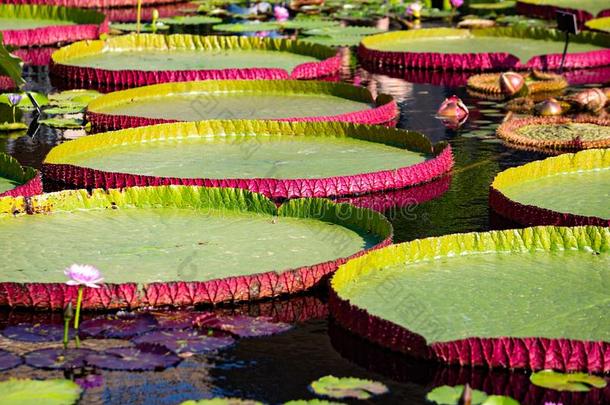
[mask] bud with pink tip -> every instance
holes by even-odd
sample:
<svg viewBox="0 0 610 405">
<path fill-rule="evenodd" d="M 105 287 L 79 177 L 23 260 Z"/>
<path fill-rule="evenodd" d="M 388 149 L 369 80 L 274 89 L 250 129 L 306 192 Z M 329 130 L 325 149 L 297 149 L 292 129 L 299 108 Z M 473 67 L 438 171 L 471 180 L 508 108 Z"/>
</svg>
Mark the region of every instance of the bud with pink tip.
<svg viewBox="0 0 610 405">
<path fill-rule="evenodd" d="M 275 6 L 274 9 L 274 16 L 277 21 L 281 22 L 285 21 L 289 19 L 289 12 L 286 7 L 279 6 Z"/>
<path fill-rule="evenodd" d="M 469 115 L 469 111 L 468 109 L 461 99 L 454 95 L 444 100 L 437 112 L 437 117 L 448 118 L 456 118 L 459 120 L 461 120 Z"/>
</svg>

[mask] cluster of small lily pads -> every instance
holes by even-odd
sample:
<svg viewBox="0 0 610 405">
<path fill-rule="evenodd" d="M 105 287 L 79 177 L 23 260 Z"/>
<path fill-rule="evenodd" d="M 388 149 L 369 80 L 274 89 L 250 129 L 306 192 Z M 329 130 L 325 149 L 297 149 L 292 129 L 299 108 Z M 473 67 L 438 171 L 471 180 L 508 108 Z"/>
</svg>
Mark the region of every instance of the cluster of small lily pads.
<svg viewBox="0 0 610 405">
<path fill-rule="evenodd" d="M 9 110 L 8 117 L 6 113 L 0 123 L 0 132 L 20 131 L 29 128 L 23 118 L 23 112 L 31 112 L 39 124 L 58 129 L 84 130 L 88 128 L 84 116 L 84 112 L 88 103 L 101 94 L 93 90 L 69 90 L 46 96 L 42 93 L 30 92 L 0 93 L 0 106 L 7 106 Z"/>
</svg>

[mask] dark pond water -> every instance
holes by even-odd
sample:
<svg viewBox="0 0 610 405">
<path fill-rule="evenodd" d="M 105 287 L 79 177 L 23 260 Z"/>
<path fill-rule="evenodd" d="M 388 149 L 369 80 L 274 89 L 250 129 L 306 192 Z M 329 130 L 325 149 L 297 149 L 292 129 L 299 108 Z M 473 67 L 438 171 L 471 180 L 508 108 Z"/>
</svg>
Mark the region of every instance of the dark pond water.
<svg viewBox="0 0 610 405">
<path fill-rule="evenodd" d="M 294 399 L 315 398 L 307 389 L 309 382 L 328 374 L 368 378 L 385 382 L 391 390 L 389 394 L 372 399 L 367 403 L 423 404 L 426 392 L 437 385 L 469 383 L 488 392 L 514 396 L 524 404 L 544 404 L 546 400 L 568 404 L 607 404 L 602 396 L 582 394 L 561 394 L 531 386 L 526 373 L 450 367 L 417 362 L 368 343 L 338 327 L 329 318 L 324 287 L 315 292 L 294 298 L 238 307 L 236 311 L 253 315 L 266 315 L 296 325 L 291 331 L 270 337 L 242 339 L 232 347 L 212 355 L 197 355 L 184 360 L 180 365 L 160 372 L 132 372 L 102 371 L 105 385 L 87 390 L 81 403 L 117 404 L 138 403 L 174 405 L 184 400 L 217 396 L 230 396 L 256 399 L 268 403 L 280 403 Z M 494 136 L 494 130 L 507 114 L 498 103 L 471 98 L 463 88 L 416 83 L 351 67 L 344 77 L 348 81 L 356 80 L 376 93 L 389 93 L 399 100 L 401 109 L 398 127 L 421 131 L 435 141 L 448 140 L 454 150 L 456 165 L 451 175 L 422 190 L 389 193 L 378 197 L 378 202 L 390 208 L 385 211 L 395 227 L 395 242 L 401 242 L 423 237 L 460 232 L 489 230 L 509 226 L 491 214 L 488 205 L 488 187 L 496 173 L 509 167 L 544 158 L 543 154 L 510 149 Z M 39 167 L 47 152 L 56 144 L 67 141 L 62 132 L 42 127 L 32 136 L 23 134 L 0 135 L 0 149 L 16 157 L 22 164 Z M 458 131 L 447 129 L 434 116 L 440 103 L 453 93 L 462 98 L 472 112 L 467 124 Z M 62 323 L 59 315 L 32 314 L 3 311 L 0 315 L 0 327 L 22 323 Z M 48 92 L 52 90 L 45 66 L 26 69 L 30 88 Z M 47 378 L 62 376 L 62 372 L 36 370 L 25 365 L 3 373 L 7 375 Z M 20 354 L 42 346 L 13 342 L 3 338 L 0 347 Z M 434 195 L 438 197 L 422 203 L 414 202 Z M 118 345 L 99 341 L 98 346 Z M 607 388 L 604 398 L 610 398 Z"/>
</svg>

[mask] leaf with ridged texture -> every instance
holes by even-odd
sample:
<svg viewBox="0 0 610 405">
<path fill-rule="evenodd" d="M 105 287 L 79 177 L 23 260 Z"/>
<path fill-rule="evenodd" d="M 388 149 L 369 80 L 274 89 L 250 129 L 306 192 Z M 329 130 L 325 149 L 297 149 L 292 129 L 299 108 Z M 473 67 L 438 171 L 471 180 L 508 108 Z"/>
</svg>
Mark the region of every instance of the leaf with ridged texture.
<svg viewBox="0 0 610 405">
<path fill-rule="evenodd" d="M 610 226 L 610 212 L 608 208 L 606 192 L 610 170 L 610 149 L 592 149 L 572 154 L 565 154 L 530 163 L 503 171 L 497 175 L 490 187 L 490 205 L 497 213 L 514 221 L 527 225 L 589 225 Z M 576 202 L 573 196 L 587 194 L 589 198 Z"/>
<path fill-rule="evenodd" d="M 562 370 L 601 373 L 608 371 L 607 353 L 610 348 L 606 329 L 601 326 L 606 320 L 602 307 L 607 297 L 604 287 L 610 280 L 607 263 L 610 246 L 610 232 L 607 227 L 542 227 L 514 230 L 460 234 L 417 240 L 381 249 L 352 260 L 340 267 L 331 280 L 330 310 L 339 323 L 348 329 L 384 346 L 418 357 L 454 364 L 495 367 Z M 510 295 L 510 311 L 496 305 Z M 454 298 L 451 291 L 467 298 Z M 570 290 L 564 291 L 563 284 L 570 284 Z M 563 298 L 558 305 L 556 297 L 558 293 Z M 495 299 L 484 298 L 491 293 Z M 463 294 L 469 290 L 478 294 Z M 408 305 L 410 311 L 400 311 Z"/>
<path fill-rule="evenodd" d="M 0 4 L 0 18 L 13 20 L 16 27 L 12 29 L 4 30 L 4 45 L 19 46 L 48 45 L 63 42 L 98 38 L 100 34 L 107 31 L 108 23 L 104 14 L 98 11 L 54 6 L 23 4 Z M 19 21 L 27 22 L 27 27 L 19 29 Z M 32 26 L 36 20 L 47 22 Z"/>
</svg>

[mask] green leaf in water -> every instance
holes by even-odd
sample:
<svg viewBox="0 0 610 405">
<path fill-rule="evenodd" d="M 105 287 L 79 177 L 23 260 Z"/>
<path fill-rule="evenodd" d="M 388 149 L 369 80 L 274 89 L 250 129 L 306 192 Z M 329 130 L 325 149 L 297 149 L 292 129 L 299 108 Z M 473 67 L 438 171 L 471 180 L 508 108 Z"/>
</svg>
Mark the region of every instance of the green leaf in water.
<svg viewBox="0 0 610 405">
<path fill-rule="evenodd" d="M 10 380 L 0 382 L 0 402 L 4 405 L 69 405 L 75 403 L 80 396 L 81 389 L 77 384 L 72 381 L 63 379 L 37 380 L 25 379 L 8 379 Z"/>
<path fill-rule="evenodd" d="M 82 120 L 70 118 L 49 118 L 47 119 L 39 120 L 40 124 L 48 126 L 52 128 L 70 128 L 72 129 L 77 128 L 81 128 L 84 126 L 84 122 Z"/>
<path fill-rule="evenodd" d="M 3 44 L 2 34 L 0 31 L 0 74 L 10 77 L 17 87 L 19 87 L 25 83 L 25 81 L 22 77 L 22 73 L 23 61 L 19 58 L 9 53 L 7 49 Z"/>
<path fill-rule="evenodd" d="M 493 395 L 488 397 L 482 405 L 519 405 L 519 402 L 512 398 L 510 397 Z"/>
<path fill-rule="evenodd" d="M 604 378 L 584 373 L 567 373 L 567 374 L 556 372 L 552 370 L 544 370 L 539 372 L 534 373 L 530 376 L 530 380 L 534 385 L 545 388 L 561 391 L 588 392 L 592 388 L 598 388 L 600 389 L 606 387 L 607 383 Z"/>
<path fill-rule="evenodd" d="M 464 385 L 452 386 L 445 385 L 435 388 L 426 395 L 426 399 L 431 402 L 440 405 L 458 405 L 464 389 Z M 471 405 L 477 405 L 482 404 L 488 397 L 484 392 L 477 390 L 472 390 L 472 398 Z"/>
<path fill-rule="evenodd" d="M 313 392 L 318 395 L 334 398 L 345 398 L 368 399 L 376 395 L 387 393 L 388 389 L 384 384 L 375 381 L 350 377 L 344 378 L 340 378 L 329 375 L 321 378 L 311 383 L 310 387 Z"/>
</svg>

